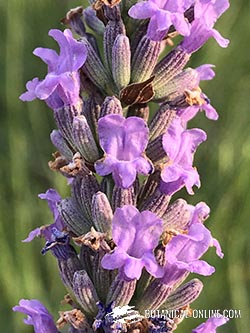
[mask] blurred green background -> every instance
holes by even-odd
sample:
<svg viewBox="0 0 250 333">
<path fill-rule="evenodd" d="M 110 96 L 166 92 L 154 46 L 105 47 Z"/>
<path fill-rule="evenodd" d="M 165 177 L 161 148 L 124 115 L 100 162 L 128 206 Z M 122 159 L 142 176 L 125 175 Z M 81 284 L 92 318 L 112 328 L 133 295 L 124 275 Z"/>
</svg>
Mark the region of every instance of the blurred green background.
<svg viewBox="0 0 250 333">
<path fill-rule="evenodd" d="M 48 170 L 47 163 L 54 149 L 49 141 L 49 133 L 54 127 L 52 112 L 41 102 L 23 103 L 17 98 L 25 89 L 25 82 L 35 76 L 42 78 L 45 74 L 46 66 L 31 53 L 35 47 L 40 46 L 55 48 L 55 44 L 47 35 L 49 28 L 62 28 L 59 22 L 69 8 L 81 4 L 81 1 L 45 0 L 10 0 L 6 1 L 0 0 L 1 15 L 0 28 L 1 39 L 0 66 L 1 107 L 0 134 L 1 153 L 0 158 L 0 185 L 1 189 L 0 206 L 0 234 L 0 306 L 1 332 L 10 333 L 32 332 L 32 328 L 22 324 L 22 314 L 12 313 L 11 308 L 22 298 L 36 298 L 42 301 L 57 319 L 57 312 L 60 307 L 59 303 L 65 292 L 57 272 L 56 262 L 50 253 L 44 257 L 40 253 L 43 241 L 38 239 L 28 244 L 21 243 L 32 228 L 51 222 L 51 217 L 45 202 L 37 198 L 37 194 L 45 191 L 50 187 L 54 187 L 65 197 L 69 190 L 62 177 Z M 206 222 L 214 236 L 219 239 L 225 254 L 224 260 L 218 259 L 211 248 L 205 258 L 218 269 L 212 277 L 202 279 L 205 283 L 205 287 L 199 299 L 192 307 L 204 309 L 237 309 L 241 311 L 242 319 L 232 319 L 227 325 L 220 328 L 219 332 L 249 333 L 250 321 L 249 286 L 250 272 L 250 132 L 250 0 L 232 1 L 230 10 L 222 17 L 217 25 L 218 30 L 226 37 L 230 38 L 231 42 L 229 49 L 222 49 L 212 40 L 197 54 L 192 58 L 191 66 L 197 66 L 204 63 L 212 63 L 216 65 L 216 79 L 201 86 L 211 99 L 221 116 L 217 122 L 209 121 L 201 113 L 191 124 L 205 129 L 208 133 L 208 141 L 200 147 L 196 156 L 196 164 L 201 175 L 202 187 L 194 196 L 187 198 L 191 204 L 204 200 L 211 208 L 211 218 Z M 179 326 L 178 332 L 188 332 L 204 320 L 200 319 L 189 319 Z"/>
</svg>

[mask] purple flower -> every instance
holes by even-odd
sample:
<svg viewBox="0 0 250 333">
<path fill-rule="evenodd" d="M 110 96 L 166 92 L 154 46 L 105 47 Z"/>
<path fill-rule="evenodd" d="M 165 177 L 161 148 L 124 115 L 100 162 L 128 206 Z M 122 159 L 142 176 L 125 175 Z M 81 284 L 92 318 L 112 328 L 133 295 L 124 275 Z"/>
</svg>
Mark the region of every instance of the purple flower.
<svg viewBox="0 0 250 333">
<path fill-rule="evenodd" d="M 33 53 L 44 61 L 48 66 L 48 73 L 44 80 L 40 81 L 36 78 L 28 82 L 26 86 L 28 91 L 21 95 L 20 99 L 24 101 L 31 101 L 36 98 L 46 101 L 48 105 L 54 108 L 60 107 L 64 104 L 75 104 L 79 101 L 80 81 L 78 71 L 84 63 L 87 57 L 87 51 L 84 44 L 75 40 L 72 35 L 71 31 L 67 29 L 63 32 L 56 29 L 49 30 L 49 36 L 52 36 L 58 43 L 60 47 L 60 54 L 58 55 L 54 50 L 43 48 L 36 48 Z"/>
<path fill-rule="evenodd" d="M 188 226 L 190 229 L 191 225 L 198 223 L 202 223 L 209 217 L 210 209 L 205 202 L 200 202 L 195 206 L 191 205 L 187 205 L 188 208 L 191 213 L 190 221 L 189 222 Z M 216 254 L 221 258 L 225 257 L 224 256 L 224 253 L 222 252 L 221 247 L 217 239 L 216 239 L 212 237 L 211 240 L 211 246 L 214 246 L 216 249 Z"/>
<path fill-rule="evenodd" d="M 51 241 L 55 234 L 58 234 L 58 230 L 59 232 L 63 231 L 64 227 L 65 227 L 60 215 L 57 207 L 57 203 L 62 199 L 55 189 L 50 189 L 43 193 L 39 194 L 39 198 L 47 200 L 48 204 L 49 207 L 53 215 L 54 219 L 54 223 L 49 225 L 40 227 L 33 230 L 32 230 L 28 236 L 23 242 L 28 242 L 32 241 L 35 237 L 44 237 L 47 241 Z"/>
<path fill-rule="evenodd" d="M 190 94 L 197 98 L 197 100 L 201 100 L 201 105 L 196 104 L 189 107 L 188 108 L 180 109 L 177 112 L 178 116 L 180 116 L 183 122 L 183 124 L 185 124 L 189 121 L 194 118 L 194 117 L 199 111 L 204 110 L 207 118 L 212 120 L 216 120 L 218 119 L 218 115 L 216 111 L 210 103 L 210 102 L 206 95 L 202 92 L 198 90 L 194 90 L 196 91 L 190 91 Z M 214 65 L 208 64 L 198 66 L 195 70 L 198 74 L 196 85 L 194 88 L 198 87 L 200 83 L 200 81 L 213 79 L 215 75 L 215 72 L 211 68 L 215 66 Z"/>
<path fill-rule="evenodd" d="M 20 300 L 19 305 L 13 307 L 13 311 L 16 311 L 21 312 L 27 315 L 27 319 L 24 319 L 24 323 L 28 325 L 33 325 L 35 333 L 57 333 L 58 331 L 55 325 L 52 317 L 44 305 L 37 300 L 33 299 L 31 300 L 27 300 L 24 299 Z"/>
<path fill-rule="evenodd" d="M 180 234 L 172 238 L 166 246 L 165 254 L 166 254 L 167 263 L 165 267 L 165 273 L 162 279 L 162 282 L 168 285 L 173 285 L 188 272 L 197 273 L 205 276 L 210 275 L 215 271 L 214 267 L 210 266 L 207 262 L 198 259 L 206 252 L 210 246 L 213 246 L 213 239 L 209 230 L 201 223 L 192 224 L 187 234 Z"/>
<path fill-rule="evenodd" d="M 162 221 L 154 213 L 147 211 L 140 212 L 133 206 L 126 205 L 121 208 L 117 208 L 114 214 L 112 225 L 112 234 L 116 247 L 113 252 L 104 256 L 102 260 L 102 266 L 106 269 L 112 270 L 117 268 L 120 270 L 120 274 L 126 279 L 139 279 L 141 275 L 144 266 L 148 272 L 155 277 L 160 277 L 163 273 L 162 268 L 157 263 L 153 251 L 158 244 L 160 235 L 162 234 Z"/>
<path fill-rule="evenodd" d="M 194 7 L 194 20 L 191 24 L 190 35 L 184 38 L 184 40 L 181 44 L 182 49 L 188 53 L 192 53 L 196 51 L 211 37 L 215 38 L 215 39 L 221 47 L 227 47 L 229 43 L 228 39 L 223 38 L 217 30 L 213 29 L 213 27 L 219 17 L 228 9 L 229 5 L 229 0 L 197 0 Z"/>
<path fill-rule="evenodd" d="M 161 172 L 162 183 L 161 184 L 161 191 L 167 194 L 173 194 L 184 186 L 185 186 L 189 194 L 193 194 L 192 188 L 195 184 L 198 188 L 200 185 L 199 175 L 196 169 L 192 166 L 194 153 L 199 145 L 201 143 L 206 140 L 206 133 L 199 129 L 194 129 L 186 130 L 182 127 L 180 118 L 175 118 L 171 125 L 168 129 L 166 134 L 163 137 L 163 147 L 169 158 L 169 161 Z"/>
<path fill-rule="evenodd" d="M 98 129 L 100 144 L 105 153 L 103 158 L 95 163 L 95 168 L 97 173 L 102 176 L 112 173 L 115 182 L 118 187 L 128 188 L 132 185 L 136 178 L 137 173 L 145 175 L 150 174 L 153 170 L 153 165 L 143 154 L 148 142 L 149 131 L 147 125 L 144 120 L 138 117 L 130 117 L 126 119 L 118 114 L 111 114 L 100 119 L 98 123 Z"/>
<path fill-rule="evenodd" d="M 151 39 L 157 41 L 163 39 L 171 25 L 173 25 L 178 33 L 185 36 L 188 36 L 190 32 L 190 25 L 184 16 L 184 12 L 194 3 L 194 0 L 177 0 L 173 1 L 165 0 L 149 0 L 140 2 L 131 7 L 128 13 L 132 17 L 138 19 L 146 19 L 150 18 L 147 35 Z"/>
<path fill-rule="evenodd" d="M 193 328 L 192 333 L 216 333 L 216 328 L 220 326 L 225 324 L 229 319 L 221 315 L 222 316 L 215 317 L 215 316 L 210 318 L 205 322 L 200 325 L 194 329 Z"/>
</svg>

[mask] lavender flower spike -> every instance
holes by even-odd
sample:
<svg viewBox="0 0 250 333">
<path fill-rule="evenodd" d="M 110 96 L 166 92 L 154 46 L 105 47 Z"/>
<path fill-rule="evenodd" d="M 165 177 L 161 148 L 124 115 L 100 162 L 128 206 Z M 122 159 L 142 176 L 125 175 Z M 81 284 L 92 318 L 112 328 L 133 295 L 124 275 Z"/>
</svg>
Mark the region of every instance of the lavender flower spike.
<svg viewBox="0 0 250 333">
<path fill-rule="evenodd" d="M 172 24 L 175 28 L 181 35 L 188 36 L 190 32 L 190 26 L 185 17 L 184 18 L 184 13 L 194 2 L 194 0 L 177 0 L 173 1 L 165 0 L 149 0 L 145 1 L 139 2 L 130 8 L 129 15 L 134 18 L 141 19 L 145 19 L 150 18 L 150 22 L 148 28 L 147 34 L 150 39 L 157 41 L 161 40 L 167 33 Z"/>
<path fill-rule="evenodd" d="M 200 143 L 206 140 L 206 133 L 199 129 L 194 129 L 186 130 L 182 127 L 180 118 L 176 118 L 168 129 L 166 134 L 163 137 L 163 147 L 169 158 L 169 161 L 161 173 L 162 182 L 161 187 L 162 192 L 169 194 L 173 194 L 184 186 L 185 186 L 189 194 L 193 194 L 192 188 L 195 184 L 198 188 L 200 185 L 199 175 L 196 169 L 192 166 L 194 153 Z"/>
<path fill-rule="evenodd" d="M 221 315 L 221 316 L 216 317 L 212 317 L 208 319 L 208 320 L 192 330 L 192 333 L 216 333 L 216 328 L 227 323 L 229 319 Z"/>
<path fill-rule="evenodd" d="M 24 323 L 28 325 L 33 325 L 35 333 L 58 333 L 58 331 L 55 325 L 52 317 L 44 305 L 37 300 L 33 299 L 31 300 L 27 300 L 24 299 L 20 300 L 19 305 L 13 307 L 13 311 L 16 311 L 21 312 L 27 315 L 27 319 L 24 319 Z"/>
<path fill-rule="evenodd" d="M 133 117 L 125 118 L 117 114 L 111 114 L 113 115 L 108 115 L 100 119 L 98 123 L 98 128 L 100 144 L 105 153 L 104 158 L 95 163 L 95 168 L 97 173 L 102 176 L 112 173 L 115 182 L 118 187 L 128 188 L 132 185 L 136 178 L 137 173 L 145 175 L 150 174 L 153 170 L 153 165 L 143 154 L 148 142 L 149 130 L 144 120 L 138 117 Z"/>
<path fill-rule="evenodd" d="M 113 269 L 118 268 L 122 277 L 125 279 L 139 279 L 141 275 L 144 266 L 148 272 L 155 277 L 161 277 L 163 274 L 163 270 L 157 263 L 153 253 L 154 248 L 157 246 L 162 230 L 162 221 L 153 213 L 149 211 L 144 211 L 140 213 L 134 206 L 126 205 L 121 208 L 117 208 L 114 215 L 112 223 L 112 231 L 113 239 L 116 245 L 117 246 L 113 252 L 104 256 L 102 260 L 102 266 L 106 269 Z"/>
<path fill-rule="evenodd" d="M 44 80 L 40 81 L 36 78 L 28 82 L 27 87 L 28 91 L 20 96 L 20 99 L 24 101 L 30 101 L 36 98 L 43 100 L 47 100 L 53 96 L 55 99 L 55 94 L 62 100 L 64 104 L 75 104 L 79 101 L 80 83 L 78 70 L 82 67 L 87 57 L 87 51 L 85 46 L 83 43 L 79 42 L 74 39 L 70 30 L 66 29 L 64 33 L 56 29 L 49 30 L 49 36 L 53 37 L 58 43 L 60 47 L 60 54 L 58 55 L 54 50 L 43 48 L 36 48 L 33 53 L 44 61 L 48 66 L 48 73 Z"/>
</svg>

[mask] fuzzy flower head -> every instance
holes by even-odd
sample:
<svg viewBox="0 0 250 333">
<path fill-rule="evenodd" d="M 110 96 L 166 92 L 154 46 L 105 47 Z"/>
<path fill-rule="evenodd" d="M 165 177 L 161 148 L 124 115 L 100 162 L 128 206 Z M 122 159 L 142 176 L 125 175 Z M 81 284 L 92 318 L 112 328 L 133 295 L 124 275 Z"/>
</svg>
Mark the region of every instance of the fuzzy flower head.
<svg viewBox="0 0 250 333">
<path fill-rule="evenodd" d="M 194 0 L 177 0 L 173 1 L 169 0 L 150 0 L 146 1 L 139 2 L 130 8 L 129 13 L 130 16 L 137 19 L 150 19 L 147 34 L 149 38 L 153 40 L 158 41 L 164 38 L 168 31 L 172 24 L 178 33 L 184 36 L 188 36 L 190 32 L 190 25 L 187 20 L 184 16 L 184 12 L 194 3 Z"/>
<path fill-rule="evenodd" d="M 60 47 L 60 54 L 58 55 L 56 51 L 45 48 L 36 48 L 33 53 L 44 61 L 48 66 L 48 73 L 44 80 L 40 81 L 36 78 L 26 84 L 27 91 L 19 97 L 23 101 L 31 101 L 37 98 L 47 101 L 47 104 L 53 108 L 58 108 L 65 104 L 75 105 L 79 101 L 80 83 L 78 70 L 82 67 L 87 57 L 87 51 L 84 44 L 75 40 L 72 35 L 71 31 L 67 29 L 63 32 L 56 29 L 49 30 L 49 36 L 53 37 L 56 40 Z"/>
<path fill-rule="evenodd" d="M 162 192 L 171 195 L 180 189 L 185 186 L 189 194 L 193 194 L 192 188 L 195 184 L 198 188 L 200 185 L 199 175 L 196 169 L 192 166 L 194 154 L 199 144 L 206 140 L 206 133 L 199 129 L 194 129 L 186 130 L 182 127 L 180 118 L 175 118 L 167 132 L 163 137 L 163 147 L 169 158 L 169 161 L 162 171 L 161 176 L 162 180 L 161 187 Z"/>
<path fill-rule="evenodd" d="M 27 319 L 24 319 L 24 323 L 28 325 L 33 325 L 35 333 L 58 333 L 58 331 L 55 325 L 52 317 L 44 305 L 37 300 L 33 299 L 32 300 L 28 300 L 22 299 L 17 306 L 13 307 L 13 311 L 16 311 L 21 312 L 27 315 Z"/>
<path fill-rule="evenodd" d="M 157 263 L 153 253 L 154 248 L 158 245 L 159 239 L 162 232 L 162 221 L 153 213 L 149 211 L 140 212 L 133 206 L 126 205 L 121 208 L 117 208 L 114 215 L 112 225 L 112 234 L 116 247 L 113 252 L 104 256 L 102 262 L 103 267 L 110 270 L 118 268 L 122 277 L 126 279 L 139 279 L 141 275 L 143 267 L 152 275 L 155 277 L 161 277 L 163 272 L 161 267 Z"/>
<path fill-rule="evenodd" d="M 132 185 L 136 178 L 137 173 L 145 175 L 150 174 L 153 170 L 153 164 L 144 156 L 144 151 L 147 145 L 149 132 L 148 128 L 144 120 L 138 117 L 133 117 L 125 118 L 116 114 L 111 114 L 100 119 L 98 123 L 98 129 L 100 144 L 104 152 L 104 158 L 95 163 L 95 167 L 96 171 L 99 175 L 104 176 L 112 173 L 115 182 L 118 187 L 128 188 Z"/>
<path fill-rule="evenodd" d="M 199 326 L 192 330 L 192 333 L 216 333 L 216 331 L 217 327 L 221 326 L 228 322 L 229 319 L 221 315 L 222 316 L 215 316 L 210 318 L 205 322 L 199 325 Z"/>
</svg>

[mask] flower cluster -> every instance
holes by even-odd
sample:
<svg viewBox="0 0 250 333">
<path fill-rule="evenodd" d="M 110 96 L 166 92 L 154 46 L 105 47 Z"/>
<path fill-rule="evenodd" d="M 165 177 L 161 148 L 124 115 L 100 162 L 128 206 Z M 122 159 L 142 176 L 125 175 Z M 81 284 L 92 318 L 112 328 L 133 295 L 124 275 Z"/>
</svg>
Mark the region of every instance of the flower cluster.
<svg viewBox="0 0 250 333">
<path fill-rule="evenodd" d="M 38 197 L 46 200 L 53 215 L 54 223 L 32 230 L 24 242 L 32 241 L 36 237 L 43 237 L 46 241 L 41 253 L 50 251 L 56 258 L 61 278 L 71 295 L 66 298 L 73 309 L 59 312 L 60 316 L 56 324 L 46 308 L 38 300 L 23 300 L 12 310 L 22 312 L 28 316 L 24 323 L 34 326 L 35 333 L 55 333 L 68 324 L 68 332 L 81 333 L 103 332 L 107 333 L 124 332 L 158 333 L 175 331 L 181 320 L 175 317 L 164 320 L 143 317 L 145 310 L 172 309 L 178 310 L 189 309 L 191 303 L 197 299 L 203 287 L 202 283 L 197 277 L 184 283 L 190 272 L 206 276 L 214 274 L 215 268 L 201 258 L 211 247 L 215 247 L 216 254 L 222 258 L 223 254 L 218 242 L 204 224 L 209 215 L 210 209 L 203 201 L 194 206 L 179 198 L 173 201 L 172 196 L 184 187 L 189 194 L 194 194 L 194 186 L 200 187 L 200 179 L 198 171 L 194 165 L 194 155 L 199 145 L 207 139 L 206 133 L 198 128 L 189 128 L 189 121 L 200 111 L 204 110 L 208 119 L 216 120 L 219 116 L 200 86 L 201 81 L 214 78 L 213 65 L 203 65 L 193 69 L 186 66 L 192 54 L 197 51 L 211 36 L 224 48 L 229 44 L 214 28 L 216 21 L 229 6 L 228 0 L 184 0 L 108 1 L 98 0 L 86 9 L 79 7 L 71 10 L 63 21 L 68 28 L 64 31 L 50 30 L 49 35 L 55 39 L 60 47 L 60 53 L 44 48 L 35 49 L 34 54 L 42 59 L 48 66 L 48 73 L 43 80 L 35 78 L 27 83 L 27 91 L 20 96 L 22 101 L 43 100 L 52 109 L 57 129 L 53 130 L 50 137 L 56 149 L 54 160 L 49 162 L 49 167 L 66 178 L 71 189 L 71 196 L 63 199 L 53 188 Z M 192 331 L 207 333 L 215 332 L 216 328 L 226 322 L 226 318 L 212 318 Z M 133 314 L 138 320 L 117 321 L 112 315 L 125 306 L 135 308 Z M 180 34 L 177 45 L 173 38 Z M 98 46 L 98 39 L 103 41 L 103 47 Z"/>
</svg>

